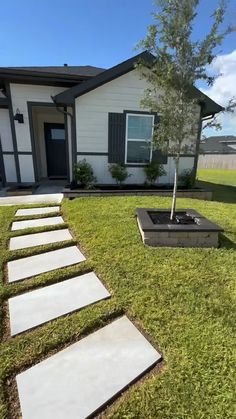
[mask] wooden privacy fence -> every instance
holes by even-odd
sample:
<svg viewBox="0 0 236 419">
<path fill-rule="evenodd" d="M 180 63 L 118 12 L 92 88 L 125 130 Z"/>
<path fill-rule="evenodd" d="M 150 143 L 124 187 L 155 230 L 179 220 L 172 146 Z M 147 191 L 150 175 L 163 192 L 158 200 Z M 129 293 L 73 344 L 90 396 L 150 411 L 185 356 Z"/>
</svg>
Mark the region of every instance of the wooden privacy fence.
<svg viewBox="0 0 236 419">
<path fill-rule="evenodd" d="M 226 169 L 224 170 L 231 169 L 236 169 L 236 153 L 234 154 L 211 154 L 199 155 L 198 165 L 198 169 Z"/>
</svg>

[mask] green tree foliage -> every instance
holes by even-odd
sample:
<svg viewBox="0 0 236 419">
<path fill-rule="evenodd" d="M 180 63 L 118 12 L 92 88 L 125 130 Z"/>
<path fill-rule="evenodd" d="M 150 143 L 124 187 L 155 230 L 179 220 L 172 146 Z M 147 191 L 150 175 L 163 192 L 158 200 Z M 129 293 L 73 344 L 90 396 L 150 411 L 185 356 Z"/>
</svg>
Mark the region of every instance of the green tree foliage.
<svg viewBox="0 0 236 419">
<path fill-rule="evenodd" d="M 199 97 L 197 101 L 195 86 L 197 81 L 202 80 L 211 86 L 216 78 L 207 70 L 216 55 L 215 50 L 222 42 L 226 35 L 232 31 L 231 27 L 221 30 L 226 8 L 225 2 L 221 1 L 211 17 L 212 23 L 208 33 L 203 40 L 193 40 L 194 21 L 197 15 L 198 0 L 156 0 L 156 10 L 153 14 L 154 23 L 148 27 L 146 38 L 139 43 L 139 47 L 153 54 L 154 58 L 144 62 L 139 62 L 137 66 L 142 77 L 147 80 L 149 87 L 145 92 L 141 105 L 146 109 L 160 114 L 160 123 L 154 129 L 153 146 L 163 149 L 174 156 L 175 166 L 175 176 L 171 214 L 172 220 L 175 213 L 179 166 L 179 160 L 182 153 L 190 152 L 194 153 L 197 134 L 199 127 Z"/>
</svg>

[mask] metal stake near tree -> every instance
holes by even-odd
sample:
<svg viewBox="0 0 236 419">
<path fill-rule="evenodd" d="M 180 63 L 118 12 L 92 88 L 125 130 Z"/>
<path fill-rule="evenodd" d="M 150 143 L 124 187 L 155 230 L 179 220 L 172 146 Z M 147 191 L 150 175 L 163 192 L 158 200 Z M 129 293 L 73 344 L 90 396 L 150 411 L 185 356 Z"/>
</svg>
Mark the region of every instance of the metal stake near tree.
<svg viewBox="0 0 236 419">
<path fill-rule="evenodd" d="M 137 67 L 142 77 L 146 79 L 150 87 L 146 90 L 141 103 L 142 107 L 160 115 L 160 122 L 154 127 L 153 148 L 161 148 L 173 156 L 175 164 L 175 172 L 172 205 L 170 219 L 174 219 L 175 213 L 179 171 L 179 163 L 181 154 L 195 152 L 195 143 L 196 133 L 199 128 L 196 123 L 196 114 L 199 110 L 199 99 L 195 98 L 194 92 L 196 83 L 201 80 L 212 86 L 218 75 L 211 75 L 208 68 L 216 56 L 215 49 L 220 46 L 226 35 L 233 31 L 232 27 L 221 30 L 226 10 L 226 3 L 222 0 L 212 15 L 212 24 L 208 34 L 204 39 L 194 41 L 193 36 L 194 21 L 197 15 L 198 0 L 156 0 L 156 10 L 153 14 L 154 24 L 149 26 L 146 38 L 139 43 L 138 47 L 147 50 L 150 54 L 150 60 L 138 63 Z M 210 125 L 219 129 L 219 123 L 214 120 Z M 235 106 L 230 99 L 230 110 Z"/>
</svg>

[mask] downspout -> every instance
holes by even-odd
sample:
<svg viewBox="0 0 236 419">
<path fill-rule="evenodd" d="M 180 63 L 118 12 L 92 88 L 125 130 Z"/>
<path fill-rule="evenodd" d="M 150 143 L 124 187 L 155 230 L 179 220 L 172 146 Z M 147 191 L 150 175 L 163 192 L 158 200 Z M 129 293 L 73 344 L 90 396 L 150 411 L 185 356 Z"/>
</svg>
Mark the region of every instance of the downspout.
<svg viewBox="0 0 236 419">
<path fill-rule="evenodd" d="M 9 105 L 9 114 L 11 130 L 13 146 L 14 158 L 16 170 L 17 184 L 21 184 L 21 178 L 19 161 L 18 146 L 17 141 L 15 124 L 14 119 L 13 105 L 12 102 L 11 91 L 9 82 L 6 82 L 5 86 L 6 88 L 6 95 L 8 99 Z"/>
<path fill-rule="evenodd" d="M 67 111 L 63 110 L 60 109 L 59 106 L 55 101 L 54 97 L 52 95 L 51 98 L 52 100 L 56 106 L 56 110 L 59 112 L 64 114 L 65 116 L 65 114 L 71 117 L 71 119 L 73 118 L 73 114 Z"/>
<path fill-rule="evenodd" d="M 215 114 L 210 115 L 209 117 L 203 118 L 202 117 L 202 109 L 201 107 L 200 115 L 197 138 L 195 152 L 193 168 L 192 173 L 194 183 L 196 181 L 197 169 L 199 156 L 200 146 L 201 137 L 202 127 L 202 122 L 213 118 Z"/>
</svg>

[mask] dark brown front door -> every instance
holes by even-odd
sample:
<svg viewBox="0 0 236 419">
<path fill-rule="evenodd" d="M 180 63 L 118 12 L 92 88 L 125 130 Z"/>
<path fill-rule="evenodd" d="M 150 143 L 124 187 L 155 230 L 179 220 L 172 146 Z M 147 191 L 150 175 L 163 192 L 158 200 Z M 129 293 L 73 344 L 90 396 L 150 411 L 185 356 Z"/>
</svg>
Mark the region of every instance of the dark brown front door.
<svg viewBox="0 0 236 419">
<path fill-rule="evenodd" d="M 65 132 L 65 128 L 64 124 L 56 123 L 44 123 L 45 141 L 46 146 L 47 166 L 48 177 L 61 178 L 66 177 L 67 173 L 66 158 L 66 149 Z"/>
</svg>

